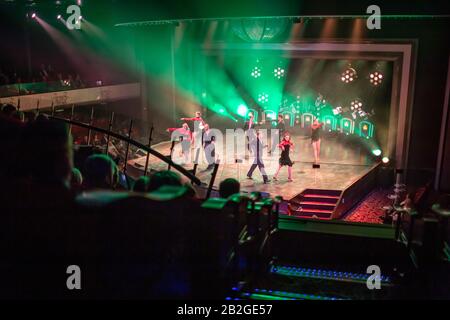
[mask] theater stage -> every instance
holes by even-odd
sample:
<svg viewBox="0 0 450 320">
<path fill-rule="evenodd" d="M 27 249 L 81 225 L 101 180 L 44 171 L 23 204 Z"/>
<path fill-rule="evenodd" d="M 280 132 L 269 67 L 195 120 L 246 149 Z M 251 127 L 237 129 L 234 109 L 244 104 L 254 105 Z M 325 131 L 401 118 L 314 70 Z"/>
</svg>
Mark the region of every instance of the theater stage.
<svg viewBox="0 0 450 320">
<path fill-rule="evenodd" d="M 297 136 L 292 138 L 296 148 L 290 159 L 295 162 L 293 168 L 293 182 L 287 182 L 287 168 L 283 167 L 280 173 L 278 181 L 271 180 L 278 166 L 278 157 L 266 154 L 263 159 L 271 182 L 265 185 L 257 168 L 253 175 L 253 180 L 247 179 L 246 175 L 252 159 L 251 154 L 248 160 L 243 163 L 221 164 L 213 187 L 218 188 L 220 182 L 227 178 L 235 178 L 241 182 L 241 190 L 245 192 L 259 191 L 270 193 L 271 196 L 280 195 L 285 199 L 290 199 L 305 189 L 324 189 L 343 190 L 370 171 L 376 164 L 369 151 L 364 147 L 340 140 L 336 138 L 326 137 L 322 138 L 321 163 L 321 169 L 312 169 L 313 153 L 310 141 L 307 137 Z M 128 161 L 128 174 L 135 176 L 142 175 L 145 164 L 145 157 Z M 207 164 L 200 164 L 197 171 L 197 175 L 204 184 L 208 185 L 211 177 L 211 172 L 203 172 Z M 156 170 L 162 170 L 167 169 L 167 164 L 150 155 L 149 168 Z M 171 143 L 167 140 L 151 147 L 165 155 L 169 155 Z M 179 152 L 179 146 L 175 146 L 174 152 Z M 186 165 L 186 169 L 192 169 L 193 165 Z M 239 158 L 244 159 L 243 154 Z M 202 194 L 203 190 L 197 190 Z M 223 158 L 223 154 L 218 156 Z"/>
</svg>

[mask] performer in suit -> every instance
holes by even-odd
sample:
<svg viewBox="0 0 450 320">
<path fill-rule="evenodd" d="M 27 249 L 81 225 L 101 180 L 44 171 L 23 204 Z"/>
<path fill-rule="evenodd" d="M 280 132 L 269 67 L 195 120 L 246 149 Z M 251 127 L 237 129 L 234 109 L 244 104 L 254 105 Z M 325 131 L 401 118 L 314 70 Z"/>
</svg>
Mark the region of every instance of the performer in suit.
<svg viewBox="0 0 450 320">
<path fill-rule="evenodd" d="M 293 149 L 294 145 L 290 140 L 290 136 L 288 132 L 286 132 L 282 140 L 278 146 L 282 151 L 279 160 L 279 166 L 277 171 L 273 178 L 274 180 L 278 180 L 278 175 L 282 166 L 287 166 L 288 168 L 288 181 L 292 183 L 292 167 L 293 163 L 290 158 L 290 151 Z"/>
<path fill-rule="evenodd" d="M 212 170 L 214 168 L 215 160 L 215 137 L 210 129 L 208 124 L 205 124 L 204 127 L 203 142 L 203 146 L 205 154 L 206 159 L 208 164 L 206 171 Z"/>
<path fill-rule="evenodd" d="M 190 150 L 192 139 L 192 133 L 187 123 L 183 123 L 182 127 L 180 128 L 168 128 L 167 131 L 171 133 L 176 132 L 180 139 L 182 151 L 181 150 L 182 155 L 184 158 L 184 162 L 185 164 L 189 163 Z"/>
<path fill-rule="evenodd" d="M 313 147 L 314 155 L 314 164 L 319 164 L 320 160 L 320 148 L 321 142 L 320 135 L 320 131 L 323 125 L 323 123 L 319 123 L 318 119 L 316 118 L 315 118 L 312 125 L 311 126 L 311 143 Z"/>
<path fill-rule="evenodd" d="M 251 166 L 247 174 L 247 179 L 252 179 L 252 175 L 257 166 L 262 175 L 265 184 L 269 183 L 270 181 L 265 170 L 263 161 L 262 157 L 263 153 L 263 149 L 268 146 L 262 143 L 261 138 L 260 132 L 261 131 L 257 130 L 256 135 L 254 139 L 250 141 L 250 146 L 253 152 L 254 158 L 253 164 Z"/>
<path fill-rule="evenodd" d="M 202 139 L 203 130 L 205 125 L 205 123 L 201 116 L 201 112 L 197 111 L 195 114 L 195 117 L 191 118 L 181 118 L 182 121 L 193 121 L 194 125 L 193 143 L 194 145 L 194 163 L 198 163 L 198 159 L 200 154 L 200 150 L 203 144 Z"/>
<path fill-rule="evenodd" d="M 248 116 L 248 120 L 244 122 L 244 130 L 247 138 L 247 150 L 249 150 L 250 155 L 252 152 L 252 150 L 250 146 L 251 141 L 255 138 L 255 127 L 256 125 L 254 121 L 254 117 L 253 113 L 249 112 L 247 116 Z"/>
</svg>

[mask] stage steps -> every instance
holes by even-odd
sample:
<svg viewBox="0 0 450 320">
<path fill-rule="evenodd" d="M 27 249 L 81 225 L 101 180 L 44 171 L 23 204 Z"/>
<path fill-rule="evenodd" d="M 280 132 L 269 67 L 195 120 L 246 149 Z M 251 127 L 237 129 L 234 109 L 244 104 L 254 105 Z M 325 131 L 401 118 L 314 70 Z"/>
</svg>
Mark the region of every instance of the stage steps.
<svg viewBox="0 0 450 320">
<path fill-rule="evenodd" d="M 342 192 L 343 191 L 337 190 L 313 189 L 306 189 L 289 201 L 289 215 L 305 218 L 330 219 L 336 207 Z"/>
</svg>

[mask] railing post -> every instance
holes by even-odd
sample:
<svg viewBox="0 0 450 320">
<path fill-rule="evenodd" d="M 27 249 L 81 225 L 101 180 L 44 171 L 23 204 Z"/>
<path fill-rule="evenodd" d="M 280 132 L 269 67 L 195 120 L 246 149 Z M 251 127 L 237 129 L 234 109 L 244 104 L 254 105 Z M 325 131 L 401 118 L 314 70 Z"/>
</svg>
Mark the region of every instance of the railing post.
<svg viewBox="0 0 450 320">
<path fill-rule="evenodd" d="M 113 123 L 114 119 L 114 112 L 111 112 L 110 119 L 108 127 L 108 131 L 107 138 L 105 154 L 108 155 L 109 147 L 110 138 L 110 134 L 109 134 L 112 130 Z"/>
<path fill-rule="evenodd" d="M 210 196 L 215 179 L 218 171 L 219 165 L 219 160 L 216 161 L 209 184 L 206 196 L 206 198 L 207 200 Z"/>
<path fill-rule="evenodd" d="M 55 110 L 54 101 L 52 100 L 51 106 L 52 114 L 51 112 L 52 116 L 54 116 L 55 112 Z"/>
<path fill-rule="evenodd" d="M 171 143 L 170 154 L 169 156 L 171 161 L 173 153 L 173 152 L 175 144 L 175 140 L 174 139 Z M 169 172 L 171 168 L 171 163 L 172 162 L 168 161 L 168 168 Z"/>
<path fill-rule="evenodd" d="M 73 121 L 74 113 L 75 104 L 72 104 L 71 110 L 70 121 Z M 70 124 L 69 128 L 69 132 L 71 135 L 72 125 L 73 124 Z"/>
<path fill-rule="evenodd" d="M 18 104 L 17 107 L 19 111 L 20 109 L 20 98 L 18 98 Z"/>
<path fill-rule="evenodd" d="M 37 115 L 39 115 L 39 110 L 40 100 L 39 99 L 37 100 L 36 111 Z"/>
<path fill-rule="evenodd" d="M 149 149 L 151 147 L 152 137 L 154 129 L 153 122 L 151 127 L 149 136 L 148 145 Z M 144 175 L 145 177 L 147 174 L 148 167 L 149 161 L 149 156 L 150 156 L 149 152 L 147 152 L 146 159 Z"/>
<path fill-rule="evenodd" d="M 129 129 L 128 131 L 127 144 L 125 156 L 123 172 L 126 178 L 127 182 L 128 189 L 130 189 L 130 184 L 126 175 L 127 169 L 127 165 L 129 149 L 130 144 L 131 134 L 133 124 L 133 120 L 131 118 L 130 123 Z"/>
<path fill-rule="evenodd" d="M 92 105 L 91 110 L 89 125 L 92 126 L 93 124 L 94 112 L 94 108 Z M 91 128 L 89 128 L 88 131 L 88 139 L 87 144 L 90 145 L 91 137 Z"/>
</svg>

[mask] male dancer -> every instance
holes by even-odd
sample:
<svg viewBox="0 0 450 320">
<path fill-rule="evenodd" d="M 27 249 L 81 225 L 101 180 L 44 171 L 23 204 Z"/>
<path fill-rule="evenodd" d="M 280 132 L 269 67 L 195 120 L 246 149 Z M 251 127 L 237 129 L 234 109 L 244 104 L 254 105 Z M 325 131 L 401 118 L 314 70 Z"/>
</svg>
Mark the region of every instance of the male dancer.
<svg viewBox="0 0 450 320">
<path fill-rule="evenodd" d="M 254 117 L 253 113 L 249 112 L 247 116 L 248 116 L 248 120 L 244 122 L 244 130 L 246 135 L 247 143 L 247 151 L 248 149 L 250 154 L 252 153 L 252 149 L 250 146 L 251 141 L 255 138 L 255 126 Z M 248 159 L 248 156 L 246 156 L 246 159 Z"/>
<path fill-rule="evenodd" d="M 264 183 L 265 184 L 269 183 L 270 181 L 265 170 L 263 160 L 262 161 L 263 149 L 268 145 L 264 145 L 261 141 L 261 137 L 260 132 L 258 129 L 256 132 L 256 137 L 252 140 L 250 142 L 250 146 L 253 152 L 254 156 L 254 160 L 247 174 L 247 179 L 252 179 L 252 175 L 257 166 L 258 167 L 263 177 Z"/>
<path fill-rule="evenodd" d="M 195 117 L 191 118 L 181 118 L 182 121 L 193 121 L 194 123 L 194 132 L 193 136 L 194 150 L 194 163 L 198 163 L 198 159 L 200 154 L 200 150 L 202 146 L 202 136 L 205 123 L 201 116 L 201 112 L 197 111 L 195 114 Z"/>
</svg>

